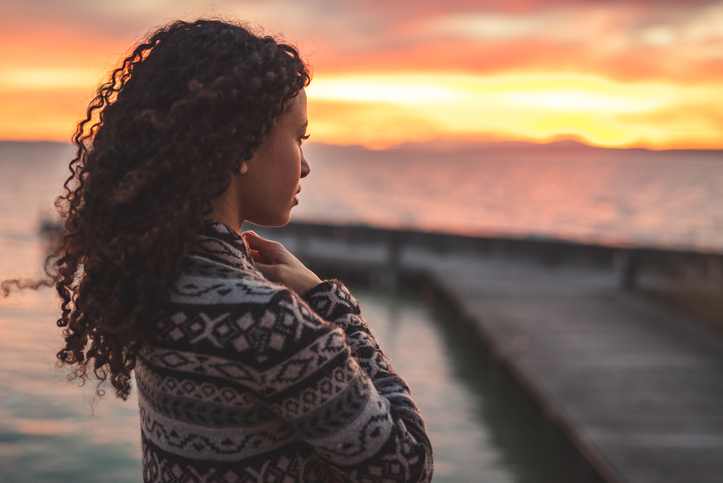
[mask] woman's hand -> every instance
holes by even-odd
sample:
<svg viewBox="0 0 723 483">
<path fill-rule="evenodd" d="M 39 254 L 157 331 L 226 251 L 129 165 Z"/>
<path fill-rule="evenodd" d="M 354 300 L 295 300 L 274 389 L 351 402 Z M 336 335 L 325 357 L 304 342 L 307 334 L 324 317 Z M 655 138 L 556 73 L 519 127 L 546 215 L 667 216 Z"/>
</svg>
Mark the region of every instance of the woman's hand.
<svg viewBox="0 0 723 483">
<path fill-rule="evenodd" d="M 310 289 L 320 283 L 321 279 L 305 266 L 278 242 L 262 238 L 253 231 L 247 231 L 241 234 L 248 244 L 257 269 L 269 280 L 285 285 L 302 297 Z"/>
</svg>

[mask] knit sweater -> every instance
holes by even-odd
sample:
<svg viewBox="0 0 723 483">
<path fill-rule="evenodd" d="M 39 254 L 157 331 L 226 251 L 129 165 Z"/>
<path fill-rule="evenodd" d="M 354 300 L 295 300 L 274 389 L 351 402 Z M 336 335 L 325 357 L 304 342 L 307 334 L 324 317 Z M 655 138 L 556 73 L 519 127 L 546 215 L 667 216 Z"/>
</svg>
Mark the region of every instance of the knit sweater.
<svg viewBox="0 0 723 483">
<path fill-rule="evenodd" d="M 264 278 L 254 265 L 244 239 L 222 224 L 209 221 L 183 266 L 182 272 L 155 327 L 152 340 L 141 349 L 135 368 L 141 423 L 144 482 L 429 482 L 432 476 L 432 451 L 423 423 L 405 380 L 396 374 L 362 317 L 359 304 L 341 282 L 333 280 L 320 283 L 301 298 L 287 288 Z"/>
</svg>

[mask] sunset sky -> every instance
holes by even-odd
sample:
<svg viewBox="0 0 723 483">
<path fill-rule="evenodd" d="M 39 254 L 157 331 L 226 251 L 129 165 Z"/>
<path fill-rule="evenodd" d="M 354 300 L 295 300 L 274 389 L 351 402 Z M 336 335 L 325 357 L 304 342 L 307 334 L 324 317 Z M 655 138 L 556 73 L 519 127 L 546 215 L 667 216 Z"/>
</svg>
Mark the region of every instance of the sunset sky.
<svg viewBox="0 0 723 483">
<path fill-rule="evenodd" d="M 681 0 L 413 0 L 263 0 L 245 1 L 223 0 L 0 0 L 0 139 L 68 140 L 96 85 L 127 49 L 151 28 L 176 18 L 193 19 L 199 16 L 218 16 L 246 21 L 297 45 L 314 67 L 314 80 L 308 89 L 311 139 L 332 144 L 361 144 L 375 149 L 412 141 L 421 142 L 434 139 L 478 139 L 544 142 L 573 138 L 593 145 L 623 147 L 723 149 L 723 1 Z"/>
</svg>

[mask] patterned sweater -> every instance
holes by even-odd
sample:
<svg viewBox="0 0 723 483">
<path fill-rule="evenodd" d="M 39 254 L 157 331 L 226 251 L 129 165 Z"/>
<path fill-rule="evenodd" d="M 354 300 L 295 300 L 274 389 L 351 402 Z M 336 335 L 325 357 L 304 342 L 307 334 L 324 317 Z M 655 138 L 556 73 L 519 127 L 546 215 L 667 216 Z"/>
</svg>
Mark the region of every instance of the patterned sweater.
<svg viewBox="0 0 723 483">
<path fill-rule="evenodd" d="M 311 289 L 302 299 L 283 286 L 268 281 L 255 268 L 244 239 L 224 225 L 209 221 L 193 252 L 188 257 L 163 314 L 156 324 L 154 339 L 140 351 L 135 370 L 141 417 L 144 482 L 429 482 L 432 476 L 432 451 L 424 426 L 405 381 L 395 373 L 364 321 L 357 301 L 339 281 L 326 281 Z"/>
</svg>

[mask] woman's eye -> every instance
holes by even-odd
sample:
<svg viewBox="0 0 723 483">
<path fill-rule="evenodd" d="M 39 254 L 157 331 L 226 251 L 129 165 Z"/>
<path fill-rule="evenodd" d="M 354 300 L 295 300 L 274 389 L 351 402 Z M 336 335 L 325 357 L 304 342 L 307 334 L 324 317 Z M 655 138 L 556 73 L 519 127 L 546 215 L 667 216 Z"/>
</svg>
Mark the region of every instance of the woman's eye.
<svg viewBox="0 0 723 483">
<path fill-rule="evenodd" d="M 301 144 L 305 141 L 310 137 L 310 134 L 306 134 L 308 135 L 303 136 L 299 139 L 299 143 Z"/>
</svg>

